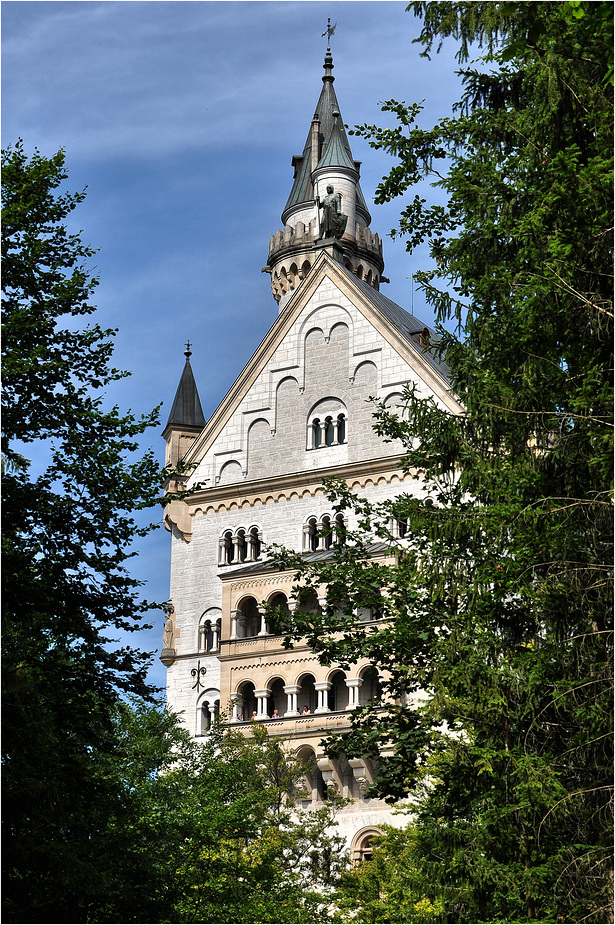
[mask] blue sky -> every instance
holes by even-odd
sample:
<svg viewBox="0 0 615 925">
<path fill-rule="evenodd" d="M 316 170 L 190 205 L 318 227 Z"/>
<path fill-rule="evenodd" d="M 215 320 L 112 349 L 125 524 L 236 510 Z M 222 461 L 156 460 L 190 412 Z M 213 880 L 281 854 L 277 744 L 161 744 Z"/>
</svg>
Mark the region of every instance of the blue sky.
<svg viewBox="0 0 615 925">
<path fill-rule="evenodd" d="M 278 315 L 267 275 L 260 272 L 267 260 L 269 237 L 281 226 L 280 217 L 292 184 L 291 156 L 301 153 L 320 91 L 327 16 L 338 26 L 331 40 L 338 98 L 345 123 L 394 124 L 380 112 L 379 101 L 393 98 L 413 102 L 425 100 L 424 126 L 447 114 L 460 93 L 452 42 L 429 62 L 412 43 L 421 23 L 396 0 L 352 2 L 198 2 L 96 2 L 37 2 L 2 0 L 2 146 L 22 138 L 28 153 L 36 146 L 45 156 L 65 147 L 70 189 L 89 188 L 86 200 L 73 215 L 86 243 L 100 249 L 93 263 L 101 277 L 96 296 L 99 324 L 119 328 L 114 362 L 134 375 L 116 386 L 110 398 L 140 414 L 163 401 L 162 426 L 146 438 L 163 460 L 162 430 L 183 368 L 185 340 L 193 342 L 192 362 L 206 419 L 211 415 Z M 386 154 L 373 151 L 362 139 L 350 138 L 354 157 L 363 162 L 361 185 L 372 214 L 371 228 L 384 238 L 385 274 L 392 280 L 382 291 L 409 310 L 411 306 L 411 273 L 428 265 L 426 250 L 407 256 L 404 243 L 385 237 L 396 221 L 402 202 L 373 207 L 374 187 L 393 164 Z M 141 542 L 133 573 L 147 582 L 146 597 L 164 602 L 168 596 L 170 536 L 161 528 Z M 130 640 L 146 650 L 160 650 L 163 618 L 158 615 L 155 629 Z M 150 680 L 163 686 L 166 671 L 156 658 Z M 413 309 L 429 324 L 431 315 L 417 292 Z M 436 199 L 428 186 L 421 194 Z"/>
</svg>

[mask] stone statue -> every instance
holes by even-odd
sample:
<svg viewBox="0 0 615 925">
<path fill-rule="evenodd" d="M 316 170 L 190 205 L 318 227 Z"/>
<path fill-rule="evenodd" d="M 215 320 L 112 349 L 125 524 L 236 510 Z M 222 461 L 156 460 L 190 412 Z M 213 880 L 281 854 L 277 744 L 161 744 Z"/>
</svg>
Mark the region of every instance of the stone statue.
<svg viewBox="0 0 615 925">
<path fill-rule="evenodd" d="M 327 187 L 327 195 L 321 203 L 319 198 L 316 200 L 319 210 L 322 209 L 322 218 L 320 224 L 320 239 L 324 239 L 333 237 L 339 239 L 343 236 L 348 218 L 349 217 L 341 212 L 341 197 L 339 193 L 334 192 L 334 188 L 330 183 Z"/>
<path fill-rule="evenodd" d="M 166 620 L 163 631 L 163 649 L 173 649 L 174 619 L 175 612 L 172 604 L 166 604 L 164 609 Z"/>
</svg>

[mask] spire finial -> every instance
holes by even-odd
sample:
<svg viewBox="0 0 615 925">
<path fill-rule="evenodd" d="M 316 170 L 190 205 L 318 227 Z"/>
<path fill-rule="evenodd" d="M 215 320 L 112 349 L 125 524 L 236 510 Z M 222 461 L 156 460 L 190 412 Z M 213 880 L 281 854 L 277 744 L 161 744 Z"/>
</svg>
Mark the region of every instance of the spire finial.
<svg viewBox="0 0 615 925">
<path fill-rule="evenodd" d="M 186 350 L 184 353 L 187 359 L 192 355 L 190 348 L 192 345 L 189 339 L 186 343 Z"/>
<path fill-rule="evenodd" d="M 336 28 L 337 22 L 332 27 L 330 17 L 328 17 L 328 26 L 326 32 L 322 33 L 322 37 L 327 36 L 328 40 L 327 51 L 330 52 L 330 38 L 334 33 Z"/>
<path fill-rule="evenodd" d="M 322 35 L 322 37 L 327 36 L 328 39 L 327 50 L 325 57 L 325 62 L 323 66 L 325 70 L 325 74 L 322 81 L 330 80 L 333 82 L 334 78 L 331 72 L 334 66 L 330 46 L 330 37 L 334 34 L 337 23 L 331 26 L 331 21 L 329 16 L 327 30 Z"/>
</svg>

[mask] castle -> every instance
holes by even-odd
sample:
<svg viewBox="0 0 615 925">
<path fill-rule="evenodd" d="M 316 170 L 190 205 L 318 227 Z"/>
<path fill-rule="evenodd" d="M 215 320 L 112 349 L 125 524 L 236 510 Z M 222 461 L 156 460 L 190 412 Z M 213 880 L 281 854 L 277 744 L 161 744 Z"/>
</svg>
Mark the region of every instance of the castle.
<svg viewBox="0 0 615 925">
<path fill-rule="evenodd" d="M 286 739 L 297 756 L 313 759 L 313 769 L 301 793 L 305 805 L 318 806 L 331 790 L 349 800 L 337 818 L 354 860 L 369 856 L 371 838 L 383 822 L 396 823 L 388 805 L 365 794 L 376 770 L 369 759 L 332 760 L 323 754 L 322 737 L 347 729 L 352 710 L 379 695 L 379 678 L 373 666 L 359 663 L 349 671 L 323 666 L 305 644 L 287 650 L 262 606 L 265 601 L 291 613 L 298 605 L 291 595 L 293 574 L 280 571 L 266 555 L 267 544 L 278 543 L 314 558 L 330 556 L 331 527 L 353 527 L 331 510 L 321 482 L 331 474 L 343 478 L 352 490 L 374 501 L 393 500 L 401 491 L 421 496 L 422 483 L 397 468 L 403 446 L 384 442 L 374 433 L 370 395 L 395 407 L 407 381 L 450 411 L 460 410 L 450 392 L 445 366 L 430 351 L 431 330 L 380 292 L 384 267 L 381 238 L 369 229 L 371 219 L 360 185 L 360 165 L 352 156 L 334 88 L 333 61 L 329 46 L 325 55 L 323 85 L 302 155 L 293 157 L 294 181 L 282 215 L 283 228 L 271 237 L 266 268 L 280 313 L 255 353 L 207 423 L 203 415 L 187 349 L 185 365 L 165 431 L 167 467 L 182 461 L 187 474 L 169 479 L 167 491 L 189 493 L 165 507 L 165 525 L 172 535 L 171 589 L 161 659 L 167 667 L 167 700 L 194 736 L 204 736 L 220 711 L 231 725 L 249 730 L 252 717 Z M 373 556 L 391 557 L 387 545 L 373 543 Z M 356 621 L 377 620 L 379 614 L 363 609 Z M 316 598 L 305 607 L 323 605 Z"/>
</svg>

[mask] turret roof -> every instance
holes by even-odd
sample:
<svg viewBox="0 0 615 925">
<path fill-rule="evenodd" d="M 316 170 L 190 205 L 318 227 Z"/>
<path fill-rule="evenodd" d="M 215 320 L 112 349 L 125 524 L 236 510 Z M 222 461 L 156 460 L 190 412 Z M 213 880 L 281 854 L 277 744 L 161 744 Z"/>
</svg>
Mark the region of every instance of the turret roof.
<svg viewBox="0 0 615 925">
<path fill-rule="evenodd" d="M 343 127 L 340 127 L 340 117 L 334 119 L 333 127 L 329 142 L 316 168 L 336 166 L 337 167 L 346 167 L 356 171 L 355 163 L 352 158 L 347 142 L 344 145 L 344 138 L 342 137 Z"/>
<path fill-rule="evenodd" d="M 203 413 L 193 372 L 191 368 L 190 359 L 191 353 L 188 348 L 185 353 L 186 361 L 166 426 L 178 426 L 203 427 L 206 422 Z"/>
<path fill-rule="evenodd" d="M 331 51 L 327 49 L 324 66 L 323 87 L 316 107 L 315 116 L 320 123 L 321 148 L 319 166 L 344 166 L 356 169 L 352 154 L 341 116 L 333 116 L 341 112 L 333 84 L 334 78 L 331 72 L 334 66 Z M 293 159 L 297 166 L 296 176 L 282 216 L 295 205 L 314 200 L 314 195 L 311 179 L 311 129 L 310 127 L 302 155 Z M 371 218 L 358 181 L 356 187 L 357 206 L 367 213 L 368 222 Z"/>
</svg>

